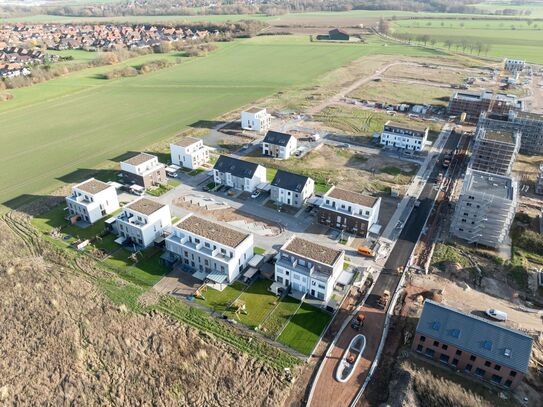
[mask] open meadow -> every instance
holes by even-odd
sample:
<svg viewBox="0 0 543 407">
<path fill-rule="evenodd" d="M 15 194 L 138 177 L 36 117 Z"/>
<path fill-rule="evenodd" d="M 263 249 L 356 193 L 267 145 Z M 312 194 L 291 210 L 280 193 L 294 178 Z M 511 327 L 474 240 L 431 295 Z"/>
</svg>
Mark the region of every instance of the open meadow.
<svg viewBox="0 0 543 407">
<path fill-rule="evenodd" d="M 448 20 L 423 20 L 405 20 L 394 22 L 393 27 L 393 34 L 411 34 L 413 38 L 426 35 L 437 42 L 437 46 L 446 48 L 445 41 L 450 40 L 456 43 L 464 40 L 469 44 L 481 43 L 490 45 L 490 50 L 483 54 L 493 57 L 504 58 L 504 57 L 524 59 L 534 63 L 543 63 L 543 21 L 534 21 L 529 23 L 525 20 Z M 456 46 L 452 45 L 451 50 L 456 50 Z"/>
<path fill-rule="evenodd" d="M 407 53 L 427 55 L 432 52 L 398 45 L 384 47 L 381 41 L 373 40 L 366 44 L 349 44 L 311 43 L 306 36 L 276 36 L 255 38 L 220 44 L 218 50 L 205 57 L 194 59 L 159 71 L 136 77 L 109 81 L 102 79 L 103 73 L 115 67 L 101 67 L 78 72 L 30 87 L 12 91 L 15 98 L 0 105 L 0 142 L 2 146 L 0 158 L 6 169 L 0 176 L 0 202 L 11 208 L 29 201 L 36 193 L 47 192 L 65 182 L 73 182 L 88 174 L 88 170 L 129 151 L 137 151 L 154 142 L 169 137 L 201 120 L 208 120 L 291 86 L 309 84 L 325 73 L 366 55 L 382 53 Z M 134 61 L 127 61 L 122 64 L 131 65 Z M 158 58 L 152 55 L 139 58 Z"/>
</svg>

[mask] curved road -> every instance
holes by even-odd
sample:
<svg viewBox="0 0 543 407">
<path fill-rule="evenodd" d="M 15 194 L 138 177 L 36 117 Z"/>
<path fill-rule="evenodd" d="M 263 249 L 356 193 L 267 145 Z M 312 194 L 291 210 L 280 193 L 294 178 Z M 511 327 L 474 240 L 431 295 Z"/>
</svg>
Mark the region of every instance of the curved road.
<svg viewBox="0 0 543 407">
<path fill-rule="evenodd" d="M 366 316 L 365 324 L 361 331 L 355 331 L 349 325 L 344 329 L 330 355 L 323 360 L 322 371 L 313 385 L 314 389 L 309 405 L 313 407 L 342 407 L 350 405 L 366 379 L 371 365 L 376 356 L 380 341 L 383 334 L 386 310 L 381 309 L 376 306 L 376 301 L 386 289 L 394 294 L 401 276 L 394 271 L 399 267 L 406 266 L 418 240 L 433 206 L 438 191 L 434 188 L 437 175 L 442 171 L 440 166 L 435 166 L 432 171 L 419 197 L 421 202 L 420 206 L 412 211 L 393 249 L 389 255 L 384 267 L 376 281 L 368 298 L 361 310 Z M 352 378 L 346 383 L 340 383 L 335 380 L 334 376 L 338 361 L 353 337 L 359 333 L 365 334 L 367 341 L 367 346 Z M 439 162 L 444 155 L 452 152 L 457 147 L 461 135 L 452 131 L 439 158 Z"/>
</svg>

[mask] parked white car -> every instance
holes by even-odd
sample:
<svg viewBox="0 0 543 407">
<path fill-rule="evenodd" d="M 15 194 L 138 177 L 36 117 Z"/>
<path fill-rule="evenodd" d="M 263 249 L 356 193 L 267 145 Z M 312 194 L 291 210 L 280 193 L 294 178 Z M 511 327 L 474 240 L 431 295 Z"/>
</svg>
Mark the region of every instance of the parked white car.
<svg viewBox="0 0 543 407">
<path fill-rule="evenodd" d="M 494 309 L 487 309 L 485 312 L 488 317 L 489 315 L 489 317 L 499 321 L 506 321 L 507 319 L 507 313 Z"/>
</svg>

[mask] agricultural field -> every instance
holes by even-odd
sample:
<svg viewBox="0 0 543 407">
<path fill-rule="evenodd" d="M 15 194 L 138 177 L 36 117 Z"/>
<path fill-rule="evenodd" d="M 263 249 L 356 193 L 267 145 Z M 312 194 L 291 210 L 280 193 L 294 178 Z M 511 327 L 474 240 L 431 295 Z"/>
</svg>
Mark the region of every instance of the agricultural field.
<svg viewBox="0 0 543 407">
<path fill-rule="evenodd" d="M 445 41 L 450 40 L 457 43 L 464 39 L 468 44 L 482 43 L 490 45 L 490 50 L 483 54 L 493 57 L 502 58 L 506 57 L 523 59 L 535 63 L 543 63 L 543 54 L 540 50 L 543 46 L 543 23 L 535 21 L 529 24 L 526 20 L 507 20 L 501 21 L 473 20 L 424 20 L 410 21 L 405 20 L 395 22 L 393 26 L 394 33 L 399 34 L 409 33 L 414 37 L 426 35 L 437 42 L 436 45 L 446 49 Z M 454 44 L 451 50 L 458 50 Z"/>
<path fill-rule="evenodd" d="M 415 84 L 400 83 L 388 81 L 382 81 L 378 82 L 370 82 L 349 95 L 360 100 L 368 100 L 382 103 L 397 104 L 402 103 L 425 104 L 439 105 L 446 106 L 452 90 L 449 88 L 420 84 Z"/>
<path fill-rule="evenodd" d="M 366 44 L 349 44 L 311 43 L 307 36 L 276 36 L 255 38 L 219 44 L 219 49 L 205 57 L 187 60 L 174 66 L 141 76 L 108 81 L 103 79 L 103 74 L 114 68 L 110 66 L 88 69 L 30 87 L 10 91 L 14 96 L 13 100 L 0 104 L 1 144 L 0 158 L 8 170 L 0 174 L 0 201 L 12 208 L 33 199 L 32 194 L 47 192 L 65 182 L 73 182 L 92 173 L 92 169 L 128 151 L 137 151 L 152 143 L 173 136 L 180 131 L 266 96 L 291 87 L 307 86 L 324 74 L 363 56 L 382 53 L 393 54 L 432 55 L 432 52 L 399 45 L 385 47 L 383 42 L 374 38 Z M 132 65 L 159 58 L 155 55 L 146 55 L 123 62 L 120 66 Z M 173 53 L 162 58 L 179 58 L 178 54 Z"/>
</svg>

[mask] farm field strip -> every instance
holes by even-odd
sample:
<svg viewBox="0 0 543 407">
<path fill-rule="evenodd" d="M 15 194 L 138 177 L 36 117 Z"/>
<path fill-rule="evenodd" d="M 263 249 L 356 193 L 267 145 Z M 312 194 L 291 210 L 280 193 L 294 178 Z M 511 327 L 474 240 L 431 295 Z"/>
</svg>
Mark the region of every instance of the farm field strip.
<svg viewBox="0 0 543 407">
<path fill-rule="evenodd" d="M 0 174 L 0 201 L 11 207 L 16 207 L 32 199 L 34 194 L 49 191 L 63 182 L 76 179 L 79 171 L 88 174 L 88 170 L 129 151 L 137 151 L 152 143 L 173 135 L 195 122 L 208 120 L 282 89 L 308 84 L 324 73 L 339 67 L 368 54 L 405 52 L 410 54 L 433 55 L 428 51 L 397 45 L 384 48 L 380 39 L 364 44 L 348 44 L 342 45 L 311 43 L 306 36 L 283 36 L 271 38 L 260 37 L 228 43 L 206 57 L 195 59 L 159 71 L 136 77 L 109 81 L 96 78 L 96 73 L 112 67 L 93 68 L 91 72 L 80 72 L 13 92 L 16 99 L 0 106 L 0 142 L 3 146 L 0 157 L 7 170 Z M 78 83 L 84 78 L 83 85 Z"/>
</svg>

